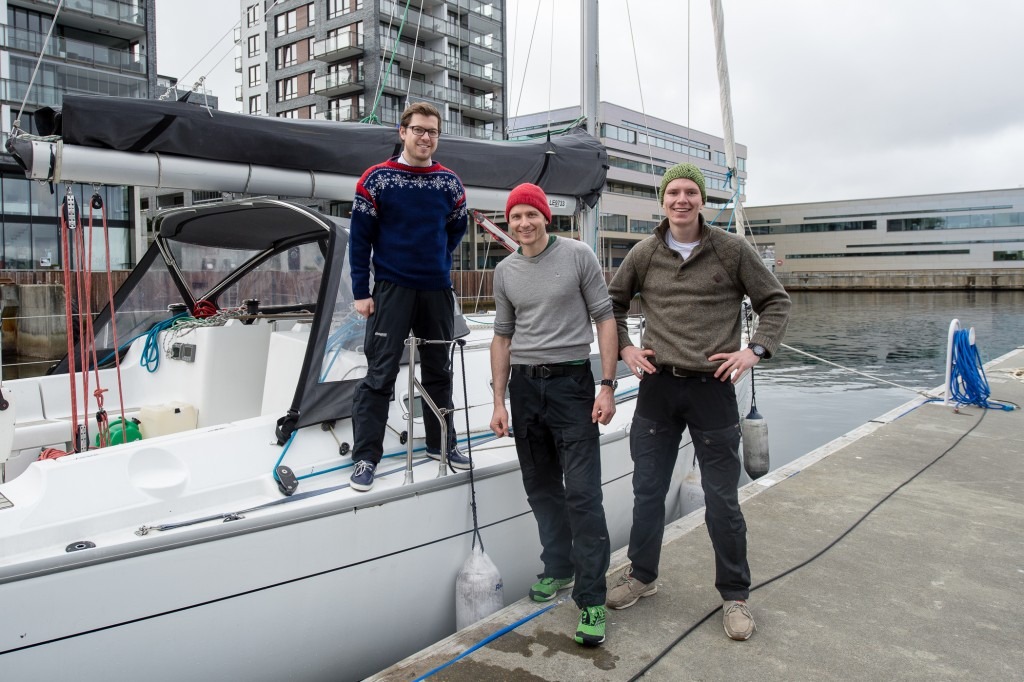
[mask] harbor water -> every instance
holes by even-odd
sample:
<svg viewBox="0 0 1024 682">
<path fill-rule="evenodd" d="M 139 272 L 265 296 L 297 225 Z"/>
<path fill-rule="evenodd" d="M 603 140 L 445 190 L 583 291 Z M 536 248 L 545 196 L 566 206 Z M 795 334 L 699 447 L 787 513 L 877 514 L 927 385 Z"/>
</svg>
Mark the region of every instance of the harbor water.
<svg viewBox="0 0 1024 682">
<path fill-rule="evenodd" d="M 844 292 L 793 292 L 793 307 L 785 344 L 840 365 L 916 389 L 929 390 L 943 383 L 947 335 L 951 319 L 958 318 L 963 326 L 976 328 L 978 347 L 985 362 L 1024 344 L 1024 291 Z M 783 465 L 913 398 L 915 394 L 842 370 L 784 348 L 775 357 L 758 365 L 754 383 L 758 409 L 768 422 L 772 467 Z M 54 360 L 5 357 L 4 380 L 43 374 Z"/>
<path fill-rule="evenodd" d="M 1024 291 L 832 292 L 792 292 L 793 307 L 784 344 L 837 364 L 914 389 L 929 390 L 943 384 L 948 331 L 951 319 L 959 319 L 962 327 L 976 329 L 977 347 L 984 363 L 1024 345 Z M 770 360 L 757 365 L 754 388 L 758 410 L 768 421 L 772 469 L 787 463 L 914 398 L 916 394 L 835 367 L 784 348 Z M 998 389 L 993 389 L 993 398 L 999 398 Z"/>
</svg>

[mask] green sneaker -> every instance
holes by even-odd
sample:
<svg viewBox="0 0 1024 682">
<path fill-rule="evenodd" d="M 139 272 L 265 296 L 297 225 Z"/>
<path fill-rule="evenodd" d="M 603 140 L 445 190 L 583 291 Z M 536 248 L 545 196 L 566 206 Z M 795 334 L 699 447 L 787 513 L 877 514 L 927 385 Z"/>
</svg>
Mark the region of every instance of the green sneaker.
<svg viewBox="0 0 1024 682">
<path fill-rule="evenodd" d="M 590 606 L 581 609 L 579 620 L 574 639 L 579 644 L 586 646 L 598 646 L 605 641 L 606 615 L 605 606 Z"/>
<path fill-rule="evenodd" d="M 572 586 L 575 577 L 571 576 L 567 578 L 560 578 L 544 577 L 530 588 L 529 597 L 535 601 L 542 602 L 552 601 L 556 596 L 559 590 Z"/>
</svg>

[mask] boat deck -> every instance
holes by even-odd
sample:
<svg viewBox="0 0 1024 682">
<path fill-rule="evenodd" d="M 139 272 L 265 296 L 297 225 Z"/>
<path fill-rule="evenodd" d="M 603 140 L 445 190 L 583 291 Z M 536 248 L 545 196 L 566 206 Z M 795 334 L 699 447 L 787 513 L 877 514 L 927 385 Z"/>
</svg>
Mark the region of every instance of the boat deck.
<svg viewBox="0 0 1024 682">
<path fill-rule="evenodd" d="M 577 646 L 571 638 L 578 612 L 569 598 L 428 678 L 432 680 L 630 680 L 685 632 L 714 612 L 651 668 L 644 680 L 1019 679 L 1024 666 L 1024 649 L 1020 645 L 1024 583 L 1024 412 L 921 405 L 914 401 L 871 422 L 744 488 L 741 497 L 748 526 L 749 557 L 755 586 L 750 602 L 758 629 L 748 642 L 731 642 L 723 632 L 710 543 L 699 512 L 680 519 L 666 533 L 657 594 L 624 611 L 608 611 L 607 643 L 591 650 Z M 374 676 L 372 680 L 412 680 L 444 664 L 488 636 L 545 607 L 523 600 Z M 993 398 L 1024 405 L 1024 349 L 1018 349 L 986 366 Z M 812 560 L 898 487 L 897 491 L 835 545 Z M 626 564 L 624 549 L 612 554 L 612 571 Z M 810 559 L 808 564 L 772 582 L 775 577 Z"/>
</svg>

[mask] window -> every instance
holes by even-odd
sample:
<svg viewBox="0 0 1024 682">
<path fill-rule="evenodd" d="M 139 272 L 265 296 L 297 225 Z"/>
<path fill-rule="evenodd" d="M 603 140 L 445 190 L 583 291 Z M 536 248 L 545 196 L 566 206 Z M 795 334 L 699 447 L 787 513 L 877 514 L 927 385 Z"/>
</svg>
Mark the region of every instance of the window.
<svg viewBox="0 0 1024 682">
<path fill-rule="evenodd" d="M 354 10 L 359 10 L 363 8 L 363 0 L 328 0 L 327 6 L 328 18 L 331 18 L 352 12 Z"/>
<path fill-rule="evenodd" d="M 261 54 L 261 41 L 262 35 L 255 35 L 249 36 L 247 45 L 248 45 L 247 53 L 249 57 L 254 57 Z"/>
<path fill-rule="evenodd" d="M 256 95 L 249 98 L 249 115 L 262 115 L 262 95 Z"/>
<path fill-rule="evenodd" d="M 248 68 L 248 83 L 249 87 L 255 87 L 261 85 L 261 65 L 253 65 Z"/>
<path fill-rule="evenodd" d="M 297 30 L 297 13 L 295 9 L 278 15 L 275 19 L 276 36 L 282 36 Z"/>
<path fill-rule="evenodd" d="M 993 251 L 993 261 L 1020 261 L 1024 260 L 1024 251 Z"/>
<path fill-rule="evenodd" d="M 247 11 L 247 26 L 251 27 L 259 24 L 261 17 L 258 4 L 248 6 Z"/>
<path fill-rule="evenodd" d="M 600 229 L 609 231 L 622 232 L 627 232 L 627 216 L 615 214 L 604 214 L 600 216 Z"/>
<path fill-rule="evenodd" d="M 276 53 L 276 64 L 278 69 L 295 65 L 297 62 L 297 43 L 293 43 L 288 45 L 277 48 Z"/>
<path fill-rule="evenodd" d="M 293 77 L 279 80 L 277 82 L 277 101 L 280 102 L 296 98 L 298 95 L 298 76 Z"/>
<path fill-rule="evenodd" d="M 893 232 L 978 228 L 993 227 L 1014 227 L 1024 225 L 1024 212 L 1012 213 L 976 213 L 965 215 L 942 217 L 927 217 L 887 220 L 887 232 Z"/>
</svg>

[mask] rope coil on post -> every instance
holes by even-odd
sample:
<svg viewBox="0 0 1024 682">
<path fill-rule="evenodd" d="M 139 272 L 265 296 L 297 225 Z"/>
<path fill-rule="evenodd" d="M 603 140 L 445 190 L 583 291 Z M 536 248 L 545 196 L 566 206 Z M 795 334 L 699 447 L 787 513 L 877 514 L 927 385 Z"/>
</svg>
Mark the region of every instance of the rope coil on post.
<svg viewBox="0 0 1024 682">
<path fill-rule="evenodd" d="M 990 400 L 991 392 L 985 371 L 976 345 L 971 338 L 972 330 L 960 329 L 954 332 L 953 337 L 951 367 L 950 365 L 949 397 L 958 405 L 973 405 L 988 409 L 1014 410 L 1014 406 L 998 401 Z"/>
</svg>

